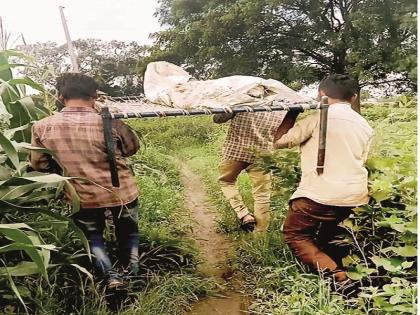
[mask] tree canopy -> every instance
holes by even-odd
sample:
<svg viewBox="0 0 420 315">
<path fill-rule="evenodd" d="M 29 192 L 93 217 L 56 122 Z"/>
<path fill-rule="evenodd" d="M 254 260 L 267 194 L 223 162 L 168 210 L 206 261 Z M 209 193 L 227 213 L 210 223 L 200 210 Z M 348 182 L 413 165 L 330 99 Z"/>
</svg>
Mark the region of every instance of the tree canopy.
<svg viewBox="0 0 420 315">
<path fill-rule="evenodd" d="M 136 70 L 136 65 L 139 59 L 143 58 L 146 52 L 146 47 L 142 46 L 135 42 L 128 43 L 114 40 L 109 42 L 93 39 L 84 40 L 80 39 L 73 42 L 75 48 L 80 71 L 95 78 L 100 85 L 100 90 L 112 96 L 137 95 L 142 92 L 142 79 Z M 25 69 L 26 73 L 35 79 L 50 86 L 55 83 L 55 74 L 65 72 L 71 70 L 71 64 L 69 59 L 66 45 L 59 46 L 58 44 L 51 42 L 23 46 L 19 48 L 28 54 L 35 57 L 38 67 Z"/>
<path fill-rule="evenodd" d="M 201 0 L 160 0 L 160 6 L 156 13 L 166 30 L 154 34 L 156 43 L 152 50 L 151 56 L 142 60 L 143 65 L 152 60 L 165 60 L 184 65 L 201 78 L 207 78 L 237 74 L 254 75 L 278 79 L 288 83 L 295 81 L 310 83 L 318 80 L 329 73 L 347 73 L 357 78 L 363 84 L 378 84 L 390 80 L 397 80 L 407 83 L 413 88 L 416 84 L 416 0 Z M 390 79 L 390 73 L 399 74 Z"/>
</svg>

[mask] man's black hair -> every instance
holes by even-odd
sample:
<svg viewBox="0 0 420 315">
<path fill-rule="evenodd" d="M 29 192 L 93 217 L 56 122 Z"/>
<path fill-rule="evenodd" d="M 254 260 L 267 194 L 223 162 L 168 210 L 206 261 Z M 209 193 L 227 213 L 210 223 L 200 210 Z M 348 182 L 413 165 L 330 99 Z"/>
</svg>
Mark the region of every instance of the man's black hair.
<svg viewBox="0 0 420 315">
<path fill-rule="evenodd" d="M 89 100 L 92 98 L 96 98 L 97 96 L 98 85 L 93 78 L 79 73 L 64 73 L 57 78 L 56 88 L 59 95 L 62 95 L 65 100 L 74 99 L 78 99 Z"/>
<path fill-rule="evenodd" d="M 359 92 L 359 87 L 357 82 L 351 77 L 347 75 L 339 74 L 333 74 L 328 76 L 321 81 L 319 86 L 319 90 L 321 90 L 329 97 L 336 99 L 347 101 L 351 100 L 351 98 Z"/>
</svg>

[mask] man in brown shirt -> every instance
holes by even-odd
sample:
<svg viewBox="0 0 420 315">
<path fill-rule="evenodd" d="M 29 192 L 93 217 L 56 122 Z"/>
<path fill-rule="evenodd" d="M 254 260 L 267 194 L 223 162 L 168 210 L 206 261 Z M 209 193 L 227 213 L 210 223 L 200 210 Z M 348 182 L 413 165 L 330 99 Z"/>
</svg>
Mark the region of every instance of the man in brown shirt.
<svg viewBox="0 0 420 315">
<path fill-rule="evenodd" d="M 59 98 L 64 104 L 62 111 L 36 122 L 32 128 L 32 146 L 45 148 L 53 153 L 66 176 L 77 177 L 71 181 L 80 198 L 81 207 L 80 211 L 73 215 L 73 219 L 84 232 L 90 243 L 91 251 L 95 256 L 96 265 L 99 270 L 107 279 L 109 287 L 115 287 L 122 284 L 122 278 L 114 269 L 106 251 L 103 235 L 105 224 L 105 213 L 108 209 L 112 213 L 121 254 L 120 261 L 132 273 L 138 273 L 138 200 L 139 192 L 133 176 L 123 157 L 134 155 L 139 148 L 139 142 L 137 136 L 121 121 L 113 120 L 113 136 L 117 145 L 115 149 L 120 187 L 112 187 L 108 159 L 105 146 L 102 118 L 94 108 L 98 85 L 92 78 L 81 74 L 73 73 L 65 73 L 57 79 L 57 87 Z M 51 171 L 51 159 L 49 155 L 33 151 L 31 155 L 31 164 L 34 169 L 40 171 Z M 66 198 L 71 200 L 70 192 L 65 190 Z"/>
</svg>

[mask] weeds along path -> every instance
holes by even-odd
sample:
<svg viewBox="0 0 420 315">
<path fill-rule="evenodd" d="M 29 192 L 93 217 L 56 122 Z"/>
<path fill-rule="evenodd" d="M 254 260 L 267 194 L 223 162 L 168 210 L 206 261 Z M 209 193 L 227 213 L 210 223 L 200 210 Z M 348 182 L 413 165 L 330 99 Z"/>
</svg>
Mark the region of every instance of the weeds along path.
<svg viewBox="0 0 420 315">
<path fill-rule="evenodd" d="M 202 262 L 199 267 L 199 271 L 208 276 L 216 278 L 217 281 L 228 288 L 221 293 L 221 296 L 215 297 L 211 297 L 201 300 L 192 306 L 192 310 L 185 314 L 192 315 L 237 315 L 247 313 L 243 310 L 245 307 L 246 301 L 237 290 L 239 286 L 232 278 L 233 273 L 227 261 L 227 254 L 232 245 L 230 241 L 217 232 L 214 221 L 214 214 L 207 201 L 207 196 L 202 182 L 199 176 L 192 172 L 184 163 L 180 162 L 180 167 L 181 181 L 185 188 L 186 205 L 191 212 L 195 222 L 193 229 L 193 235 L 200 253 L 200 258 Z"/>
</svg>

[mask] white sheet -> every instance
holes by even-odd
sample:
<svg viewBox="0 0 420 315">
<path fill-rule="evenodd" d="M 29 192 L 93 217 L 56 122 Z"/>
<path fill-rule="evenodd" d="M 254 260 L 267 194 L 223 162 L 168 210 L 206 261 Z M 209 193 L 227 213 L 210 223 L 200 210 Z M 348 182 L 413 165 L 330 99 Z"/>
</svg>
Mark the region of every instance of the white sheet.
<svg viewBox="0 0 420 315">
<path fill-rule="evenodd" d="M 182 68 L 170 63 L 162 61 L 154 62 L 148 64 L 145 74 L 144 83 L 144 90 L 147 100 L 153 103 L 170 107 L 189 109 L 194 108 L 215 108 L 241 106 L 245 105 L 250 106 L 254 106 L 265 104 L 270 101 L 275 100 L 282 101 L 286 103 L 291 102 L 307 103 L 312 100 L 300 95 L 277 80 L 269 79 L 263 79 L 258 77 L 237 75 L 225 77 L 218 79 L 201 81 L 195 80 Z"/>
</svg>

